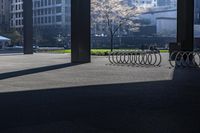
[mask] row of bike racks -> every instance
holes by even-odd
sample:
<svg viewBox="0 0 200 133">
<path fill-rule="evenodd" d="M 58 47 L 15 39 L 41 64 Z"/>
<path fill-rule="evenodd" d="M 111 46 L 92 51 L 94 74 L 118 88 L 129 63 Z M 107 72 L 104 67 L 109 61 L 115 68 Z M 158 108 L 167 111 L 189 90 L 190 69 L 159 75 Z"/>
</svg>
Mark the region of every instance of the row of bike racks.
<svg viewBox="0 0 200 133">
<path fill-rule="evenodd" d="M 113 64 L 121 64 L 143 66 L 160 66 L 160 65 L 162 61 L 162 57 L 159 51 L 157 50 L 125 50 L 121 51 L 116 51 L 110 52 L 108 58 L 110 63 Z"/>
<path fill-rule="evenodd" d="M 124 50 L 118 51 L 119 50 L 111 52 L 110 51 L 108 58 L 110 63 L 114 65 L 125 65 L 144 66 L 155 66 L 153 67 L 159 66 L 162 62 L 162 57 L 159 51 L 160 50 Z M 192 68 L 196 67 L 200 68 L 200 51 L 173 51 L 175 52 L 171 52 L 169 58 L 169 62 L 172 68 L 173 67 Z"/>
<path fill-rule="evenodd" d="M 171 53 L 169 59 L 170 57 L 169 62 L 172 67 L 183 67 L 183 68 L 187 67 L 189 68 L 200 67 L 200 52 L 198 51 L 175 51 Z"/>
</svg>

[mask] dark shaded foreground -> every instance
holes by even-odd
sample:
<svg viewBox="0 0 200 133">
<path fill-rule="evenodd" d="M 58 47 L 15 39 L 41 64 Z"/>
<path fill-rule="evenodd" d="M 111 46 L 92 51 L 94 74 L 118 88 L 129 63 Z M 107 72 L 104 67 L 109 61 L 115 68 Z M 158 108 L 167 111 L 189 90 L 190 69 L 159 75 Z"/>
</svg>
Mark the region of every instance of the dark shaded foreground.
<svg viewBox="0 0 200 133">
<path fill-rule="evenodd" d="M 138 83 L 114 84 L 107 85 L 85 86 L 80 87 L 48 89 L 44 90 L 4 93 L 0 93 L 0 132 L 3 133 L 200 133 L 200 71 L 196 69 L 175 69 L 173 80 L 165 81 L 146 82 Z"/>
</svg>

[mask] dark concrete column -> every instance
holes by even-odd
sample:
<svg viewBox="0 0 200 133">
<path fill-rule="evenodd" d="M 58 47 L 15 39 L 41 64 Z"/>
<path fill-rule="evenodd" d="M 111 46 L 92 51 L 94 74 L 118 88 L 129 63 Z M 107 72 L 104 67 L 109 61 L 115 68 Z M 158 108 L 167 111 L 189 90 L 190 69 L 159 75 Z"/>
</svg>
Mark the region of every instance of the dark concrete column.
<svg viewBox="0 0 200 133">
<path fill-rule="evenodd" d="M 23 0 L 23 24 L 24 28 L 23 26 L 24 40 L 24 54 L 33 54 L 33 45 L 32 47 L 33 43 L 32 45 L 33 41 L 33 17 L 32 4 L 32 0 Z"/>
<path fill-rule="evenodd" d="M 186 51 L 191 51 L 193 50 L 194 36 L 194 0 L 178 0 L 177 9 L 177 42 L 181 44 L 181 50 Z"/>
<path fill-rule="evenodd" d="M 71 44 L 72 55 L 71 59 L 72 63 L 86 63 L 91 61 L 90 52 L 90 0 L 71 0 L 71 38 L 72 46 Z"/>
</svg>

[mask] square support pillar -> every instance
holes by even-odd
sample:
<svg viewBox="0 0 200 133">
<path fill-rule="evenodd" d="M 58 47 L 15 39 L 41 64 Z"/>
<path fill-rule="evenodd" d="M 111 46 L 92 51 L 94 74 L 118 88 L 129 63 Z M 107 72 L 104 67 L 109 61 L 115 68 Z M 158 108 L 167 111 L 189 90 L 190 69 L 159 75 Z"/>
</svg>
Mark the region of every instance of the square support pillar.
<svg viewBox="0 0 200 133">
<path fill-rule="evenodd" d="M 90 0 L 71 0 L 71 43 L 72 41 L 71 50 L 72 50 L 71 59 L 72 63 L 86 63 L 91 62 L 90 43 L 91 43 L 90 40 Z"/>
<path fill-rule="evenodd" d="M 23 30 L 24 46 L 24 54 L 33 54 L 33 17 L 32 4 L 32 0 L 23 0 Z"/>
<path fill-rule="evenodd" d="M 194 36 L 194 0 L 178 0 L 177 9 L 177 43 L 181 45 L 181 50 L 184 51 L 191 51 L 193 50 Z"/>
</svg>

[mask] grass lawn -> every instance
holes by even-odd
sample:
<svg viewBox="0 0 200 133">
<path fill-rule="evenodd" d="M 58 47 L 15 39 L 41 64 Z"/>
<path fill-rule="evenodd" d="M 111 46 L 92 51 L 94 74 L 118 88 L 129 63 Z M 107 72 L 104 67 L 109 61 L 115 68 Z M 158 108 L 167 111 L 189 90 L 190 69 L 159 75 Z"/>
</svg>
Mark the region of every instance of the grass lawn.
<svg viewBox="0 0 200 133">
<path fill-rule="evenodd" d="M 97 55 L 101 56 L 108 55 L 108 54 L 110 51 L 110 49 L 92 49 L 91 52 L 92 55 Z M 71 50 L 69 49 L 67 50 L 50 50 L 44 52 L 55 53 L 71 53 Z M 167 53 L 170 51 L 166 50 L 160 50 L 161 53 Z"/>
<path fill-rule="evenodd" d="M 169 50 L 160 50 L 160 53 L 169 53 Z"/>
</svg>

